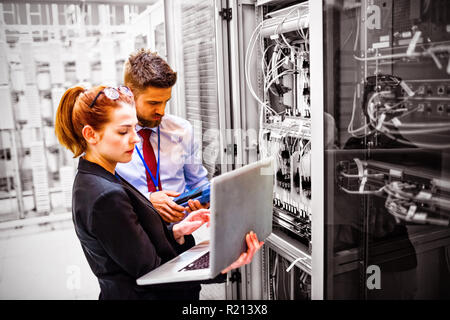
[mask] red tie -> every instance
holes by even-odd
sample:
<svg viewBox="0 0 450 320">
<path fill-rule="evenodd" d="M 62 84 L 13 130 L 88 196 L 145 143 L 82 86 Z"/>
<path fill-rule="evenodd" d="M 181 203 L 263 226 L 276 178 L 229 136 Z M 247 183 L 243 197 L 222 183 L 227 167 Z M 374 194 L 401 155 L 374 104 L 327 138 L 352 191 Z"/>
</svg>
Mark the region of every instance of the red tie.
<svg viewBox="0 0 450 320">
<path fill-rule="evenodd" d="M 157 164 L 153 148 L 150 142 L 150 136 L 152 132 L 150 129 L 142 129 L 137 132 L 143 139 L 143 151 L 144 159 L 148 167 L 152 173 L 153 177 L 156 177 L 157 170 Z M 146 170 L 147 183 L 148 187 L 148 191 L 151 192 L 157 191 L 153 181 L 150 175 Z M 161 185 L 160 177 L 158 177 L 159 190 L 162 190 Z"/>
</svg>

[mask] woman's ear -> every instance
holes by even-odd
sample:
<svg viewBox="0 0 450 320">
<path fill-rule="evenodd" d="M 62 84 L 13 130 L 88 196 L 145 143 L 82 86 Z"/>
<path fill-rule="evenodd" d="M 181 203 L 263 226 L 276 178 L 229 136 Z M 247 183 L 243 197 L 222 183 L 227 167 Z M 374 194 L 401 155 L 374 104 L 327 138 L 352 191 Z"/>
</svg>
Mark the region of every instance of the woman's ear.
<svg viewBox="0 0 450 320">
<path fill-rule="evenodd" d="M 99 136 L 98 135 L 93 128 L 89 125 L 85 125 L 82 130 L 82 134 L 84 138 L 87 142 L 88 144 L 92 144 L 93 145 L 97 144 Z"/>
</svg>

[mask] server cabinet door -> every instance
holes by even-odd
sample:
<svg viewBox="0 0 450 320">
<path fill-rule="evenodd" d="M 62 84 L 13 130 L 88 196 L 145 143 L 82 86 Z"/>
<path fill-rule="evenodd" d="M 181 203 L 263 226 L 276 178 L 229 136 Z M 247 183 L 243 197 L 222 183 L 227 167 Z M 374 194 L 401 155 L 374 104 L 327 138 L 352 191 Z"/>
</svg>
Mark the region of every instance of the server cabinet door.
<svg viewBox="0 0 450 320">
<path fill-rule="evenodd" d="M 194 128 L 195 139 L 200 146 L 199 153 L 203 160 L 203 164 L 208 171 L 210 178 L 227 171 L 227 161 L 225 128 L 229 125 L 228 104 L 228 88 L 224 85 L 229 82 L 223 72 L 227 70 L 226 64 L 224 67 L 223 34 L 222 25 L 217 17 L 217 3 L 191 0 L 189 1 L 171 1 L 167 4 L 170 9 L 169 16 L 170 26 L 167 40 L 172 51 L 168 53 L 177 68 L 179 79 L 177 95 L 177 114 L 189 120 Z"/>
<path fill-rule="evenodd" d="M 359 2 L 324 0 L 324 80 L 325 212 L 325 299 L 450 299 L 450 225 L 450 70 L 449 58 L 450 40 L 450 11 L 446 1 L 364 0 Z"/>
</svg>

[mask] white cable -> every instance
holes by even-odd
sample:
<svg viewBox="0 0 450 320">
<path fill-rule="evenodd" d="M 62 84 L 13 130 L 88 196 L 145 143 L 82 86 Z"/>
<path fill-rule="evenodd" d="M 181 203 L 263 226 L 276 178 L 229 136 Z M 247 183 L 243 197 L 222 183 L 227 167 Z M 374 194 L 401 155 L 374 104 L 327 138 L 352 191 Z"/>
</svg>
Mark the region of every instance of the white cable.
<svg viewBox="0 0 450 320">
<path fill-rule="evenodd" d="M 281 34 L 282 39 L 283 37 L 284 44 L 276 39 L 274 39 L 277 44 L 270 60 L 269 59 L 269 64 L 265 65 L 267 72 L 263 69 L 264 79 L 264 91 L 268 92 L 272 84 L 283 76 L 288 74 L 291 72 L 297 72 L 297 69 L 289 69 L 278 75 L 278 68 L 282 66 L 285 62 L 285 60 L 289 57 L 283 53 L 283 49 L 289 49 L 291 55 L 298 55 L 299 53 L 296 48 L 290 45 L 282 33 Z M 296 9 L 299 16 L 299 12 L 296 7 L 286 14 L 277 26 L 274 34 L 280 34 L 278 31 L 284 22 Z M 265 60 L 265 54 L 268 50 L 266 49 L 263 55 L 263 60 Z M 304 31 L 300 30 L 302 33 Z M 283 57 L 280 56 L 283 55 Z"/>
<path fill-rule="evenodd" d="M 272 85 L 275 81 L 289 74 L 293 74 L 297 71 L 293 70 L 286 70 L 284 71 L 271 80 L 270 81 L 265 87 L 264 89 L 267 93 L 268 90 Z"/>
<path fill-rule="evenodd" d="M 263 45 L 263 39 L 260 34 L 261 29 L 265 23 L 264 19 L 254 30 L 250 38 L 246 51 L 244 65 L 245 79 L 250 92 L 255 99 L 262 107 L 260 118 L 260 123 L 263 124 L 263 120 L 266 110 L 275 115 L 282 114 L 277 112 L 257 95 L 252 85 L 250 78 L 250 60 L 253 56 L 256 44 L 259 36 L 259 43 L 262 55 L 261 67 L 264 79 L 264 95 L 270 90 L 273 83 L 283 77 L 283 76 L 297 72 L 295 63 L 293 63 L 295 69 L 288 69 L 279 74 L 278 75 L 278 70 L 285 62 L 290 57 L 301 54 L 301 50 L 289 44 L 289 43 L 282 33 L 281 35 L 283 42 L 279 41 L 278 39 L 274 39 L 279 48 L 273 52 L 271 60 L 270 58 L 267 64 L 265 58 L 272 45 L 265 49 Z M 300 19 L 301 15 L 298 9 L 294 8 L 285 15 L 276 28 L 276 33 L 277 33 L 285 21 L 293 12 L 297 10 L 297 15 Z M 307 46 L 307 37 L 304 33 L 302 28 L 298 28 L 298 30 L 304 39 Z M 284 49 L 289 49 L 290 54 L 288 55 L 283 52 Z M 260 129 L 260 141 L 262 141 L 262 132 Z"/>
<path fill-rule="evenodd" d="M 364 62 L 371 61 L 376 61 L 384 59 L 398 59 L 409 58 L 427 56 L 431 56 L 430 52 L 440 52 L 444 51 L 446 52 L 450 52 L 450 46 L 435 46 L 437 47 L 432 47 L 422 52 L 415 52 L 411 54 L 404 53 L 392 54 L 381 56 L 375 56 L 362 58 L 358 57 L 355 55 L 353 55 L 354 59 Z"/>
<path fill-rule="evenodd" d="M 271 59 L 269 60 L 269 64 L 267 65 L 267 69 L 269 69 L 269 66 L 271 70 L 267 70 L 266 78 L 270 79 L 271 74 L 277 74 L 278 72 L 278 68 L 282 66 L 285 62 L 285 57 L 289 57 L 283 53 L 281 49 L 283 49 L 284 48 L 278 49 L 281 48 L 276 46 L 273 54 Z M 280 54 L 283 54 L 283 58 L 284 59 L 280 59 Z"/>
<path fill-rule="evenodd" d="M 396 133 L 404 135 L 419 134 L 423 134 L 436 133 L 450 131 L 450 127 L 448 126 L 446 127 L 431 128 L 425 129 L 407 130 L 399 130 L 394 133 Z"/>
<path fill-rule="evenodd" d="M 294 267 L 296 263 L 302 260 L 304 260 L 307 258 L 305 257 L 300 257 L 296 259 L 295 259 L 289 266 L 286 270 L 286 272 L 290 272 L 290 270 Z"/>
<path fill-rule="evenodd" d="M 365 130 L 368 128 L 369 128 L 369 124 L 367 123 L 359 128 L 357 129 L 353 129 L 353 125 L 356 109 L 356 91 L 357 89 L 355 88 L 353 100 L 352 113 L 351 118 L 349 124 L 347 128 L 348 133 L 350 133 L 353 137 L 360 138 L 365 136 L 371 133 L 366 133 L 362 135 L 356 135 L 356 133 L 360 131 Z"/>
<path fill-rule="evenodd" d="M 251 83 L 249 76 L 250 71 L 249 70 L 249 60 L 252 55 L 253 55 L 253 51 L 256 43 L 257 36 L 261 28 L 263 22 L 261 22 L 255 29 L 250 39 L 249 44 L 246 51 L 244 68 L 246 81 L 250 92 L 255 99 L 257 100 L 260 105 L 267 109 L 275 114 L 277 113 L 265 103 L 261 101 L 257 94 L 255 92 Z"/>
<path fill-rule="evenodd" d="M 297 8 L 295 8 L 288 13 L 287 13 L 281 22 L 277 27 L 277 31 L 278 33 L 278 28 L 282 25 L 289 15 L 295 10 L 297 11 L 298 19 L 299 21 L 301 17 L 300 12 L 301 11 Z M 295 51 L 295 50 L 287 41 L 283 33 L 281 33 L 281 36 L 283 40 L 289 48 L 291 51 Z M 304 36 L 305 44 L 307 40 L 306 40 Z"/>
<path fill-rule="evenodd" d="M 395 124 L 390 121 L 382 124 L 380 128 L 377 128 L 378 125 L 377 120 L 374 115 L 375 111 L 374 111 L 372 102 L 378 95 L 382 95 L 390 92 L 378 92 L 372 95 L 368 102 L 367 108 L 367 112 L 369 116 L 372 125 L 379 131 L 389 134 L 391 130 L 385 126 L 385 124 L 388 126 L 411 128 L 422 128 L 424 129 L 412 130 L 398 130 L 394 133 L 403 134 L 423 134 L 440 132 L 444 132 L 450 130 L 449 123 L 440 123 L 432 124 L 433 128 L 429 128 L 430 124 L 421 123 L 403 124 Z M 395 108 L 403 103 L 411 97 L 405 97 L 403 100 L 390 107 L 389 109 L 395 111 Z M 402 117 L 406 115 L 406 113 L 397 117 L 396 116 L 397 120 Z M 433 148 L 436 146 L 428 144 L 423 144 L 429 147 L 432 146 Z M 413 109 L 416 110 L 417 108 Z"/>
<path fill-rule="evenodd" d="M 431 126 L 436 127 L 445 127 L 450 128 L 450 122 L 427 123 L 407 123 L 395 124 L 387 122 L 385 124 L 389 126 L 393 126 L 401 128 L 427 128 Z"/>
<path fill-rule="evenodd" d="M 357 28 L 356 32 L 354 45 L 353 50 L 355 52 L 357 48 L 358 41 L 360 29 L 360 13 L 359 15 L 357 11 L 356 13 L 357 19 L 356 25 L 357 23 Z"/>
<path fill-rule="evenodd" d="M 340 188 L 345 192 L 349 194 L 366 195 L 379 195 L 384 191 L 384 187 L 381 187 L 381 188 L 377 190 L 363 191 L 350 190 L 346 188 L 341 186 Z"/>
<path fill-rule="evenodd" d="M 450 144 L 433 144 L 429 143 L 413 142 L 399 138 L 396 137 L 391 134 L 387 133 L 385 133 L 385 135 L 392 139 L 404 144 L 415 146 L 423 148 L 432 149 L 445 149 L 450 148 Z"/>
<path fill-rule="evenodd" d="M 430 198 L 426 198 L 420 195 L 423 190 L 419 191 L 419 193 L 415 194 L 403 191 L 402 188 L 410 187 L 411 188 L 416 188 L 416 186 L 404 183 L 400 183 L 395 181 L 387 185 L 385 191 L 390 195 L 398 199 L 412 201 L 417 201 L 442 208 L 450 208 L 450 201 L 444 198 L 434 195 L 433 197 L 430 193 Z"/>
</svg>

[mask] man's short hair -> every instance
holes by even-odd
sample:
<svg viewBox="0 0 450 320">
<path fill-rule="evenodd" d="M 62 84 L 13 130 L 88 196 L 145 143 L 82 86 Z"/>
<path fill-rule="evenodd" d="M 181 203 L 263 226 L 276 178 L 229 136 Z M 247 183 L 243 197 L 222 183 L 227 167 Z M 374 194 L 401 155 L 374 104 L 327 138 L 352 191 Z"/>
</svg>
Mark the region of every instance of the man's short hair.
<svg viewBox="0 0 450 320">
<path fill-rule="evenodd" d="M 148 86 L 152 86 L 160 88 L 167 88 L 171 87 L 176 83 L 177 77 L 177 73 L 173 71 L 166 61 L 159 56 L 158 54 L 147 49 L 140 49 L 130 55 L 129 59 L 125 62 L 124 73 L 124 84 L 133 90 L 134 93 L 145 90 Z"/>
</svg>

